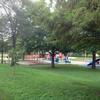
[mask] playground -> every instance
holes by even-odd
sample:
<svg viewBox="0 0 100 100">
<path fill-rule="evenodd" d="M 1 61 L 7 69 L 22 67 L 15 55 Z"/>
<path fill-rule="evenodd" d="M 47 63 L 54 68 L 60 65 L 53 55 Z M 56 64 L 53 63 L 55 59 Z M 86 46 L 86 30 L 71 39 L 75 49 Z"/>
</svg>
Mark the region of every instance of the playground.
<svg viewBox="0 0 100 100">
<path fill-rule="evenodd" d="M 57 54 L 56 54 L 54 58 L 55 64 L 65 64 L 80 65 L 88 68 L 91 67 L 92 63 L 92 62 L 91 58 L 87 57 L 88 58 L 84 57 L 72 57 L 68 55 L 69 56 L 65 56 L 61 53 Z M 51 60 L 50 55 L 49 53 L 44 54 L 46 55 L 39 54 L 35 54 L 25 55 L 24 60 L 20 59 L 19 60 L 17 63 L 17 64 L 26 65 L 43 65 L 48 64 L 46 65 L 50 64 L 49 65 L 51 64 Z M 4 63 L 8 63 L 9 64 L 11 60 L 11 59 L 8 54 L 4 54 L 4 58 L 2 59 L 4 59 Z M 100 61 L 99 56 L 95 62 L 97 67 L 99 68 L 100 66 Z"/>
<path fill-rule="evenodd" d="M 87 57 L 88 58 L 84 57 L 86 58 L 82 57 L 74 57 L 68 56 L 71 54 L 69 54 L 66 56 L 65 57 L 63 53 L 62 55 L 61 51 L 60 53 L 57 53 L 54 57 L 55 64 L 66 64 L 79 65 L 83 66 L 88 67 L 92 65 L 92 61 L 91 58 Z M 51 64 L 51 58 L 49 53 L 47 53 L 44 55 L 35 54 L 31 55 L 26 55 L 24 61 L 18 62 L 19 64 L 23 64 L 24 66 L 24 64 L 28 65 L 39 64 L 39 65 L 44 64 Z M 100 59 L 97 59 L 95 62 L 97 67 L 99 68 L 100 66 Z"/>
<path fill-rule="evenodd" d="M 100 0 L 0 0 L 0 100 L 100 100 Z"/>
</svg>

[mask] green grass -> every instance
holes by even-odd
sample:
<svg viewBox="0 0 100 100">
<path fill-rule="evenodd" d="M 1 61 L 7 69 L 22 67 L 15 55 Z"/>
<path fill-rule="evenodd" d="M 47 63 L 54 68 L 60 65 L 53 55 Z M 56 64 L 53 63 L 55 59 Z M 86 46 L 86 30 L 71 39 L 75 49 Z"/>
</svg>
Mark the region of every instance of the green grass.
<svg viewBox="0 0 100 100">
<path fill-rule="evenodd" d="M 55 69 L 50 68 L 50 65 L 32 66 L 28 68 L 28 66 L 25 67 L 17 66 L 14 68 L 10 67 L 7 65 L 0 65 L 0 100 L 100 100 L 100 70 L 94 70 L 82 68 L 78 66 L 66 65 L 57 65 Z"/>
</svg>

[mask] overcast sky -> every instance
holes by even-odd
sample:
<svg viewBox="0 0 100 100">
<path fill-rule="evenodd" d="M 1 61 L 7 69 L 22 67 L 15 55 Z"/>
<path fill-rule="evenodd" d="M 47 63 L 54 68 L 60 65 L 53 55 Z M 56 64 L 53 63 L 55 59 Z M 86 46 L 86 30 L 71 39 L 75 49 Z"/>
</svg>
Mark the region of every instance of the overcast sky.
<svg viewBox="0 0 100 100">
<path fill-rule="evenodd" d="M 44 1 L 48 4 L 50 4 L 50 0 L 46 0 Z M 39 0 L 30 0 L 33 2 L 37 2 L 41 0 Z"/>
<path fill-rule="evenodd" d="M 54 0 L 52 7 L 51 9 L 50 7 L 51 12 L 54 12 L 54 10 L 56 2 Z M 45 0 L 46 4 L 49 5 L 50 4 L 50 0 Z M 41 0 L 39 0 L 30 0 L 33 2 L 37 2 Z"/>
<path fill-rule="evenodd" d="M 51 10 L 51 12 L 54 12 L 54 10 L 56 2 L 54 0 Z M 45 0 L 46 4 L 49 5 L 50 4 L 50 0 Z M 4 13 L 4 11 L 1 7 L 0 9 L 0 14 L 3 13 Z M 42 0 L 30 0 L 33 2 L 37 2 Z M 67 1 L 69 0 L 65 0 Z"/>
</svg>

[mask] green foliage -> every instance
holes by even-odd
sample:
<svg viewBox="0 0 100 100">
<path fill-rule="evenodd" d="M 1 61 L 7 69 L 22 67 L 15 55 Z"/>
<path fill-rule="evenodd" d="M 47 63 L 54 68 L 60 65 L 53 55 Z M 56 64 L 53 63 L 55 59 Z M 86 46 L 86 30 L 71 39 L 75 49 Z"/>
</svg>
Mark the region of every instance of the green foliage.
<svg viewBox="0 0 100 100">
<path fill-rule="evenodd" d="M 76 31 L 78 34 L 76 40 L 75 47 L 81 49 L 93 50 L 96 49 L 96 50 L 100 49 L 100 44 L 99 46 L 100 38 L 100 19 L 99 21 L 100 13 L 100 2 L 97 0 L 91 0 L 87 1 L 85 0 L 81 0 L 76 6 L 74 10 L 73 9 L 73 13 L 75 13 L 73 17 L 73 24 L 75 25 L 74 29 L 78 30 Z M 78 41 L 80 42 L 77 42 Z"/>
<path fill-rule="evenodd" d="M 64 53 L 72 51 L 74 49 L 75 51 L 75 49 L 79 51 L 81 50 L 85 51 L 84 50 L 92 51 L 90 50 L 99 50 L 100 48 L 100 1 L 98 0 L 67 0 L 69 1 L 63 0 L 54 0 L 50 0 L 50 5 L 46 5 L 45 1 L 43 0 L 41 0 L 37 2 L 32 3 L 30 0 L 22 0 L 18 3 L 20 3 L 20 7 L 16 5 L 15 7 L 11 8 L 16 14 L 13 17 L 10 15 L 13 21 L 11 25 L 14 27 L 12 28 L 11 27 L 11 26 L 7 24 L 6 25 L 10 29 L 14 29 L 13 31 L 15 35 L 15 39 L 12 40 L 16 40 L 15 43 L 16 50 L 17 55 L 21 55 L 21 56 L 25 53 L 38 52 L 43 51 L 43 52 L 51 50 L 58 51 L 58 50 L 63 52 Z M 8 49 L 12 46 L 10 42 L 11 42 L 11 37 L 9 42 L 9 38 L 7 42 L 10 44 L 10 45 Z M 3 21 L 5 24 L 5 21 L 8 23 L 8 20 L 2 20 L 0 20 L 0 24 Z M 54 11 L 53 12 L 51 11 L 51 7 Z M 56 2 L 55 4 L 54 6 L 54 2 Z M 8 29 L 7 32 L 9 33 Z"/>
</svg>

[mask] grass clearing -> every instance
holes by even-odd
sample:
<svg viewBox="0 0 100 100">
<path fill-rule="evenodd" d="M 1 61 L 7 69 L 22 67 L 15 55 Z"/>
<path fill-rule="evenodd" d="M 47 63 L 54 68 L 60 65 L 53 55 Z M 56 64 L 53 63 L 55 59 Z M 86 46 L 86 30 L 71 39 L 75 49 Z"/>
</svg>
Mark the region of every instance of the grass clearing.
<svg viewBox="0 0 100 100">
<path fill-rule="evenodd" d="M 36 65 L 28 67 L 29 66 L 16 66 L 15 68 L 11 67 L 8 65 L 0 65 L 0 100 L 100 100 L 100 70 L 95 70 L 83 68 L 79 66 L 67 65 L 57 65 L 55 69 L 50 68 L 50 66 L 48 65 Z"/>
</svg>

